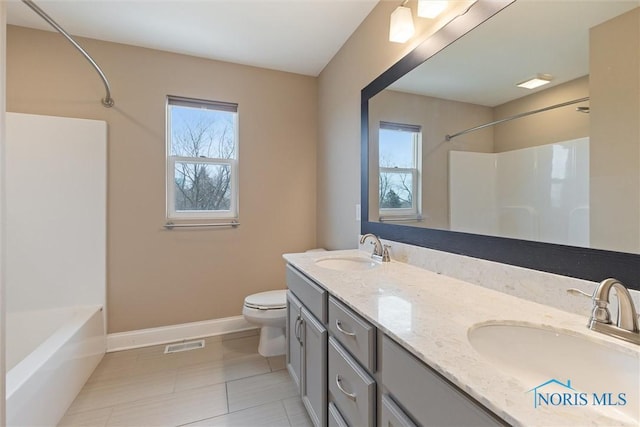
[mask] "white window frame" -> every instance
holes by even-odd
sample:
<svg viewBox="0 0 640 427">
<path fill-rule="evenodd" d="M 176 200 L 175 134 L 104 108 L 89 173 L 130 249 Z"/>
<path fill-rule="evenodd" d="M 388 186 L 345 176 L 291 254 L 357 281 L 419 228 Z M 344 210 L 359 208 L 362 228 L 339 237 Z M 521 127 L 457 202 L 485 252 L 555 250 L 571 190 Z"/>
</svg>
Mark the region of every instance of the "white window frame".
<svg viewBox="0 0 640 427">
<path fill-rule="evenodd" d="M 171 96 L 167 96 L 166 102 L 166 215 L 168 220 L 190 220 L 194 219 L 205 220 L 237 220 L 239 216 L 238 201 L 239 197 L 238 180 L 239 151 L 238 126 L 238 104 Z M 171 155 L 171 113 L 170 109 L 172 105 L 184 106 L 194 108 L 201 108 L 219 111 L 234 112 L 234 129 L 235 159 L 175 156 Z M 226 210 L 176 210 L 175 168 L 176 164 L 181 162 L 211 165 L 229 165 L 231 172 L 231 191 L 230 208 Z"/>
<path fill-rule="evenodd" d="M 412 177 L 412 206 L 409 208 L 385 208 L 379 207 L 379 212 L 380 220 L 389 219 L 409 219 L 422 220 L 421 211 L 421 170 L 422 164 L 421 160 L 422 146 L 422 135 L 421 126 L 381 121 L 379 124 L 378 137 L 380 139 L 380 130 L 392 130 L 397 131 L 410 132 L 414 134 L 413 155 L 413 160 L 414 168 L 382 167 L 378 164 L 379 173 L 378 177 L 385 173 L 403 174 L 410 174 Z"/>
</svg>

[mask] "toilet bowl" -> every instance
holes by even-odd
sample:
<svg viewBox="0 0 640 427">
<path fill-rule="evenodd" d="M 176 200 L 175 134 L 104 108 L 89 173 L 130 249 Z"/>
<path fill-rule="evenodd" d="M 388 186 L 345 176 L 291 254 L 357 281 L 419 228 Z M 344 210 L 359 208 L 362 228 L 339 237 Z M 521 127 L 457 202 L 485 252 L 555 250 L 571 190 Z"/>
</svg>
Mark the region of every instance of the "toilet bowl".
<svg viewBox="0 0 640 427">
<path fill-rule="evenodd" d="M 251 323 L 261 327 L 258 351 L 262 356 L 268 357 L 281 355 L 285 354 L 286 344 L 285 330 L 286 324 L 286 290 L 278 290 L 259 293 L 247 296 L 244 301 L 243 314 L 246 320 Z"/>
</svg>

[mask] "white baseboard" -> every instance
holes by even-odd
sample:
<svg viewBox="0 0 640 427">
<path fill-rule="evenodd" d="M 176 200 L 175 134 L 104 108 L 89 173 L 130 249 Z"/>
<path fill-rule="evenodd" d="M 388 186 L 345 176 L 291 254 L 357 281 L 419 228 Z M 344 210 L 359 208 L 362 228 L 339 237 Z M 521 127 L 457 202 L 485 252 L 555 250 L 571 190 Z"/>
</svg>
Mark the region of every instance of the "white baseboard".
<svg viewBox="0 0 640 427">
<path fill-rule="evenodd" d="M 137 330 L 125 332 L 109 334 L 107 336 L 107 352 L 112 352 L 156 345 L 186 340 L 256 329 L 257 327 L 247 322 L 243 316 L 230 317 L 197 322 L 173 325 L 162 327 Z"/>
</svg>

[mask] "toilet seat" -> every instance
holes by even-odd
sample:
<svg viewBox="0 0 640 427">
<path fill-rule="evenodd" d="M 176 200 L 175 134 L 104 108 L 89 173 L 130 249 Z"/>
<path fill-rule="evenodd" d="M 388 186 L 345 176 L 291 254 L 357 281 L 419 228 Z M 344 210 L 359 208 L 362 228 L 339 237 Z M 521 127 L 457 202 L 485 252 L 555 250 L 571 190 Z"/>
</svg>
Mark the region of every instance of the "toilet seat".
<svg viewBox="0 0 640 427">
<path fill-rule="evenodd" d="M 286 308 L 286 290 L 277 290 L 273 291 L 267 291 L 247 296 L 244 301 L 244 306 L 248 308 L 263 310 L 278 310 Z"/>
</svg>

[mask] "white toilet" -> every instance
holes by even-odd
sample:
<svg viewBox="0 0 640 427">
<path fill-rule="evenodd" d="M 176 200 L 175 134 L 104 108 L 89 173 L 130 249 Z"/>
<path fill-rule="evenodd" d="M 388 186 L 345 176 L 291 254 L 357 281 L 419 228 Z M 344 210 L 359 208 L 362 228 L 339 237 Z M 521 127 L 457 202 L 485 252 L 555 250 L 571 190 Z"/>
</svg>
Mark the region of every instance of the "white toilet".
<svg viewBox="0 0 640 427">
<path fill-rule="evenodd" d="M 255 294 L 247 296 L 244 301 L 243 314 L 246 320 L 251 323 L 261 326 L 259 345 L 258 350 L 261 355 L 267 357 L 276 356 L 285 354 L 286 346 L 285 328 L 286 324 L 286 290 L 274 290 Z"/>
</svg>

